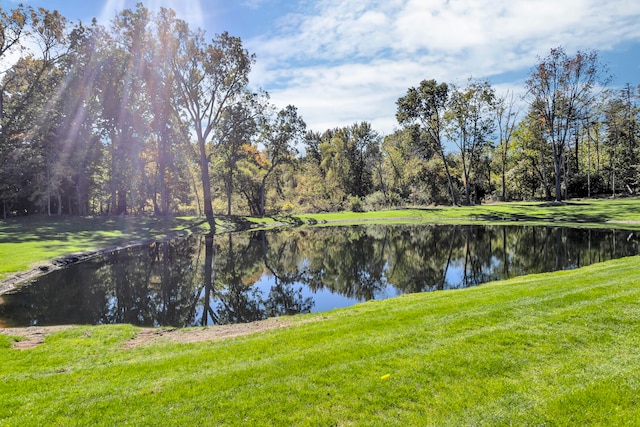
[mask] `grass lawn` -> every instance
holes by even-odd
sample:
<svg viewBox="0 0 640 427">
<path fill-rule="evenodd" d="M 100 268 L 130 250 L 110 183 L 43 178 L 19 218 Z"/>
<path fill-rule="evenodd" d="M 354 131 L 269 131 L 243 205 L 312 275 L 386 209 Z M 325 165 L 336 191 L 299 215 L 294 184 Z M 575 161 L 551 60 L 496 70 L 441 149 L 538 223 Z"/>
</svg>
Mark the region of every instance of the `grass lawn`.
<svg viewBox="0 0 640 427">
<path fill-rule="evenodd" d="M 194 221 L 187 218 L 165 219 L 146 217 L 95 217 L 91 218 L 73 217 L 52 217 L 39 216 L 34 217 L 0 220 L 0 279 L 11 273 L 27 270 L 39 262 L 74 253 L 126 244 L 136 241 L 162 237 L 191 225 Z"/>
<path fill-rule="evenodd" d="M 519 202 L 497 203 L 474 206 L 416 208 L 357 213 L 347 212 L 321 214 L 295 215 L 290 218 L 307 222 L 340 221 L 354 221 L 368 219 L 410 219 L 434 221 L 443 221 L 460 220 L 549 222 L 569 224 L 597 225 L 605 227 L 610 227 L 614 225 L 623 225 L 638 228 L 638 224 L 628 224 L 632 222 L 640 222 L 640 198 L 625 198 L 623 199 L 605 199 L 573 200 L 560 204 L 541 202 Z"/>
<path fill-rule="evenodd" d="M 130 326 L 76 327 L 48 336 L 45 343 L 27 351 L 10 348 L 15 339 L 0 334 L 0 426 L 84 425 L 302 425 L 317 426 L 495 425 L 603 426 L 636 425 L 640 417 L 640 262 L 639 256 L 594 265 L 577 270 L 528 276 L 461 290 L 412 295 L 361 304 L 351 308 L 292 318 L 293 326 L 233 339 L 192 343 L 161 342 L 129 349 L 123 347 L 140 330 Z"/>
</svg>

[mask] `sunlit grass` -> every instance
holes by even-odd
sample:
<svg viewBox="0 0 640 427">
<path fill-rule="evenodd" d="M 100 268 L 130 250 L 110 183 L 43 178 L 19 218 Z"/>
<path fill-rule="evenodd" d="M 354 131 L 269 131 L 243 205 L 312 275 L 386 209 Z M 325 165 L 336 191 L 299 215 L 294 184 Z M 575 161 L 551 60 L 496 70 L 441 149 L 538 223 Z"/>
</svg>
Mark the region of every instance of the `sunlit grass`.
<svg viewBox="0 0 640 427">
<path fill-rule="evenodd" d="M 473 206 L 412 208 L 355 213 L 351 212 L 293 215 L 292 218 L 307 222 L 348 221 L 371 220 L 394 220 L 451 221 L 505 221 L 550 222 L 568 224 L 589 224 L 609 227 L 623 224 L 629 228 L 639 227 L 632 222 L 640 222 L 640 199 L 635 198 L 619 199 L 575 200 L 559 204 L 543 202 L 518 202 L 496 203 Z"/>
<path fill-rule="evenodd" d="M 191 218 L 163 219 L 144 217 L 116 217 L 112 218 L 98 217 L 93 218 L 71 217 L 46 217 L 38 216 L 0 221 L 0 279 L 11 273 L 29 269 L 39 262 L 79 252 L 120 245 L 164 236 L 182 228 L 190 226 L 193 222 Z"/>
<path fill-rule="evenodd" d="M 77 327 L 48 337 L 44 345 L 23 351 L 8 348 L 12 339 L 0 336 L 0 424 L 9 426 L 50 425 L 497 425 L 634 425 L 640 417 L 638 391 L 640 384 L 640 281 L 637 277 L 640 259 L 636 257 L 606 262 L 577 270 L 529 276 L 462 290 L 410 295 L 393 299 L 371 302 L 327 313 L 299 316 L 293 327 L 226 341 L 189 344 L 162 343 L 126 350 L 122 347 L 138 330 L 130 326 Z"/>
</svg>

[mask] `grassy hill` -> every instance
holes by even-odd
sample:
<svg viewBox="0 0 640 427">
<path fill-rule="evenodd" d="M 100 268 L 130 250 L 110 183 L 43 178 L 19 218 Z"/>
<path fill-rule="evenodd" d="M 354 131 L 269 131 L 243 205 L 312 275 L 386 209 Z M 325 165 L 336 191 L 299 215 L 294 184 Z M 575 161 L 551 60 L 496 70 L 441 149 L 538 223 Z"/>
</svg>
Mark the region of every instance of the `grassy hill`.
<svg viewBox="0 0 640 427">
<path fill-rule="evenodd" d="M 0 334 L 0 425 L 376 425 L 634 425 L 640 417 L 640 298 L 639 259 L 635 257 L 598 264 L 578 270 L 528 276 L 467 289 L 406 296 L 361 304 L 352 308 L 285 319 L 280 327 L 263 333 L 195 342 L 187 337 L 204 332 L 202 328 L 181 330 L 184 340 L 164 340 L 161 332 L 155 332 L 156 340 L 136 346 L 129 345 L 142 330 L 129 326 L 75 327 L 50 334 L 42 344 L 24 351 L 12 348 L 18 338 Z"/>
</svg>

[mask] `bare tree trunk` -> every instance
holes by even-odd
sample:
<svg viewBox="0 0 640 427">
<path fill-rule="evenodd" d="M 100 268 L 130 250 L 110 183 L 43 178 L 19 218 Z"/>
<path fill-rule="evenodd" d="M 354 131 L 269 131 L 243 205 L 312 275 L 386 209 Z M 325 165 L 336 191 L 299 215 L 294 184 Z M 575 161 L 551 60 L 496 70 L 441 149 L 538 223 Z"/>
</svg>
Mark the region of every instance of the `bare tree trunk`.
<svg viewBox="0 0 640 427">
<path fill-rule="evenodd" d="M 160 214 L 164 216 L 169 214 L 170 206 L 169 195 L 169 191 L 166 180 L 167 160 L 166 136 L 163 131 L 160 133 L 158 144 L 158 170 L 160 190 Z"/>
<path fill-rule="evenodd" d="M 211 192 L 210 183 L 210 179 L 208 167 L 208 160 L 206 152 L 205 142 L 203 138 L 199 138 L 200 161 L 201 177 L 203 192 L 203 200 L 205 216 L 209 224 L 212 236 L 215 232 L 215 218 L 213 213 Z"/>
<path fill-rule="evenodd" d="M 541 150 L 540 155 L 542 174 L 542 179 L 545 192 L 545 197 L 546 201 L 551 199 L 551 194 L 549 184 L 547 165 L 544 159 L 544 155 Z"/>
<path fill-rule="evenodd" d="M 501 183 L 502 189 L 501 200 L 504 201 L 506 200 L 506 157 L 503 152 L 501 162 Z"/>
<path fill-rule="evenodd" d="M 554 164 L 555 180 L 555 201 L 562 201 L 561 186 L 561 166 L 562 156 L 559 149 L 554 142 L 553 147 Z"/>
<path fill-rule="evenodd" d="M 259 210 L 260 216 L 264 216 L 266 211 L 265 206 L 266 200 L 266 180 L 267 176 L 265 176 L 262 181 L 261 186 L 260 203 Z"/>
<path fill-rule="evenodd" d="M 229 173 L 227 184 L 227 215 L 231 217 L 232 207 L 231 209 L 232 203 L 232 193 L 233 187 L 232 183 L 233 177 L 233 170 L 234 169 L 230 168 Z"/>
<path fill-rule="evenodd" d="M 457 199 L 456 197 L 452 179 L 446 159 L 442 145 L 440 145 L 440 148 L 439 153 L 444 164 L 445 168 L 446 175 L 447 177 L 450 194 L 452 201 L 453 205 L 457 205 Z"/>
</svg>

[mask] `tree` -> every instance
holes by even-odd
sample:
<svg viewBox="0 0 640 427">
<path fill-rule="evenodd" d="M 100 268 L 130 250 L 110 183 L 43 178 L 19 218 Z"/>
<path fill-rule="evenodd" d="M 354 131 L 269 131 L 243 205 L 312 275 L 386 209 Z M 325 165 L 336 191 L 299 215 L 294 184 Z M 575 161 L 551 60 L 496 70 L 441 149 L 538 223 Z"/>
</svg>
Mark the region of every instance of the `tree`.
<svg viewBox="0 0 640 427">
<path fill-rule="evenodd" d="M 610 78 L 606 75 L 595 51 L 583 52 L 578 51 L 574 56 L 568 56 L 562 48 L 558 47 L 551 50 L 548 56 L 540 60 L 527 80 L 526 85 L 530 102 L 533 109 L 537 114 L 549 143 L 552 147 L 555 178 L 555 199 L 559 202 L 562 198 L 561 185 L 562 177 L 563 157 L 570 141 L 571 132 L 578 126 L 593 98 L 592 92 L 597 85 L 606 85 Z"/>
<path fill-rule="evenodd" d="M 609 155 L 609 164 L 608 168 L 612 193 L 615 197 L 617 187 L 621 187 L 631 193 L 638 189 L 640 183 L 637 175 L 640 168 L 639 160 L 640 154 L 640 147 L 638 143 L 640 139 L 640 108 L 637 103 L 637 97 L 630 85 L 626 85 L 615 95 L 607 99 L 604 108 L 604 124 L 606 131 L 605 145 Z"/>
<path fill-rule="evenodd" d="M 21 41 L 29 35 L 28 30 L 30 12 L 32 9 L 21 4 L 17 8 L 7 11 L 3 10 L 0 5 L 0 79 L 12 65 L 5 63 L 5 61 L 10 54 L 16 51 L 25 49 Z M 4 83 L 0 87 L 0 120 L 5 118 L 4 105 Z"/>
<path fill-rule="evenodd" d="M 521 120 L 514 130 L 512 137 L 512 155 L 509 160 L 511 165 L 506 174 L 506 184 L 511 195 L 521 199 L 527 199 L 541 196 L 548 200 L 552 198 L 551 181 L 553 177 L 551 166 L 553 162 L 551 150 L 544 136 L 542 125 L 535 111 L 530 112 Z"/>
<path fill-rule="evenodd" d="M 206 43 L 202 31 L 192 32 L 184 21 L 175 20 L 173 24 L 176 47 L 176 54 L 172 61 L 176 82 L 183 111 L 190 120 L 197 142 L 203 192 L 204 212 L 212 232 L 215 232 L 215 220 L 213 212 L 209 168 L 209 151 L 206 145 L 219 125 L 225 108 L 245 92 L 251 67 L 255 60 L 242 45 L 240 38 L 234 37 L 225 32 L 216 36 L 210 43 Z"/>
<path fill-rule="evenodd" d="M 487 81 L 476 81 L 470 80 L 467 86 L 461 89 L 454 86 L 448 104 L 448 109 L 445 114 L 448 124 L 446 131 L 449 138 L 458 146 L 463 175 L 463 180 L 465 191 L 465 202 L 468 206 L 471 202 L 471 182 L 474 178 L 475 171 L 483 153 L 490 143 L 489 138 L 494 131 L 493 106 L 495 99 L 495 92 Z"/>
<path fill-rule="evenodd" d="M 0 153 L 0 197 L 3 201 L 4 216 L 18 200 L 22 199 L 25 212 L 29 211 L 33 202 L 51 211 L 51 196 L 55 194 L 60 198 L 61 174 L 65 169 L 55 161 L 60 153 L 56 138 L 56 129 L 60 114 L 59 84 L 62 78 L 58 64 L 66 50 L 66 20 L 57 12 L 20 6 L 6 14 L 0 7 L 0 62 L 12 51 L 20 51 L 22 56 L 6 70 L 0 70 Z M 27 40 L 39 48 L 27 49 Z"/>
<path fill-rule="evenodd" d="M 292 105 L 288 105 L 277 113 L 271 120 L 267 120 L 263 125 L 262 134 L 260 140 L 264 146 L 267 160 L 267 167 L 261 181 L 260 215 L 265 215 L 265 208 L 266 186 L 267 181 L 273 172 L 278 166 L 292 160 L 296 145 L 302 142 L 305 135 L 306 125 L 303 119 L 298 114 L 296 107 Z"/>
<path fill-rule="evenodd" d="M 99 188 L 99 182 L 102 178 L 102 163 L 104 159 L 104 148 L 99 125 L 101 115 L 99 74 L 97 64 L 99 41 L 104 39 L 104 28 L 94 22 L 89 28 L 80 24 L 71 31 L 69 39 L 69 49 L 62 62 L 61 69 L 64 76 L 64 90 L 61 90 L 62 118 L 59 125 L 58 138 L 65 154 L 63 167 L 67 174 L 66 191 L 65 195 L 68 201 L 68 212 L 87 216 L 90 211 L 90 200 Z"/>
<path fill-rule="evenodd" d="M 371 192 L 373 184 L 373 175 L 380 153 L 380 137 L 368 122 L 357 123 L 350 127 L 348 146 L 348 155 L 351 166 L 351 182 L 352 182 L 350 194 L 362 198 Z"/>
<path fill-rule="evenodd" d="M 418 123 L 427 134 L 426 142 L 436 150 L 444 165 L 452 204 L 457 204 L 456 192 L 444 150 L 443 135 L 445 124 L 444 114 L 446 110 L 449 93 L 447 83 L 438 83 L 434 80 L 423 80 L 418 88 L 411 87 L 405 96 L 398 99 L 396 118 L 401 125 L 412 125 Z"/>
<path fill-rule="evenodd" d="M 109 170 L 110 212 L 117 215 L 124 214 L 145 199 L 139 192 L 142 188 L 144 180 L 143 153 L 149 127 L 148 117 L 149 103 L 145 95 L 145 82 L 143 77 L 144 61 L 143 52 L 147 51 L 149 35 L 147 28 L 151 19 L 149 11 L 139 4 L 135 11 L 124 10 L 112 20 L 112 33 L 100 41 L 99 80 L 101 86 L 102 122 L 104 133 L 109 142 Z"/>
<path fill-rule="evenodd" d="M 516 128 L 518 112 L 515 107 L 515 98 L 513 92 L 508 91 L 505 95 L 497 99 L 495 105 L 495 112 L 498 135 L 498 146 L 495 148 L 499 149 L 501 172 L 501 200 L 504 201 L 507 199 L 506 194 L 506 170 L 507 158 L 513 133 Z"/>
<path fill-rule="evenodd" d="M 155 140 L 155 151 L 154 155 L 156 174 L 153 196 L 155 214 L 166 215 L 170 214 L 172 197 L 171 192 L 173 187 L 171 177 L 180 172 L 175 166 L 176 155 L 174 151 L 179 147 L 184 148 L 188 139 L 188 131 L 179 114 L 179 105 L 177 101 L 176 80 L 172 63 L 172 59 L 176 54 L 176 44 L 172 39 L 172 23 L 175 19 L 175 12 L 169 9 L 161 8 L 154 20 L 154 26 L 155 32 L 148 37 L 147 47 L 142 53 L 144 57 L 143 71 L 145 83 L 146 94 L 151 110 L 149 129 Z M 156 192 L 160 193 L 160 204 L 156 200 Z"/>
<path fill-rule="evenodd" d="M 216 131 L 216 139 L 215 152 L 220 161 L 219 171 L 223 182 L 227 201 L 227 216 L 232 214 L 232 197 L 234 189 L 234 182 L 240 160 L 246 157 L 247 151 L 241 148 L 252 142 L 258 130 L 258 122 L 266 108 L 267 94 L 247 93 L 235 103 L 228 105 L 221 116 L 220 125 Z"/>
</svg>

